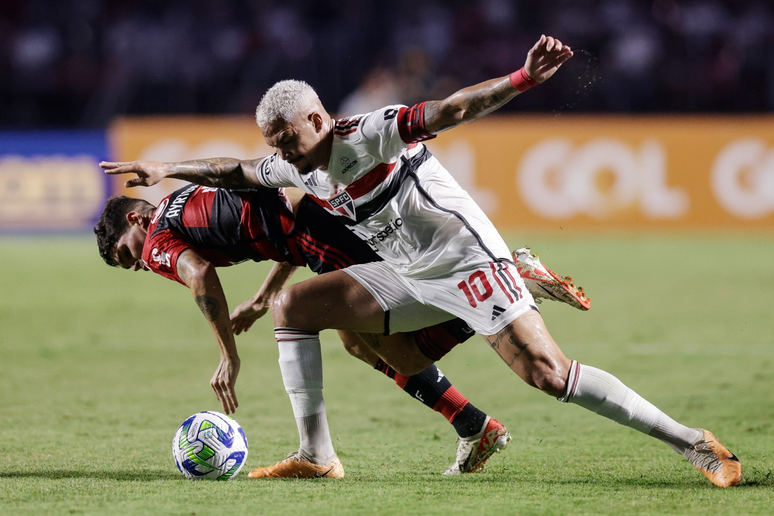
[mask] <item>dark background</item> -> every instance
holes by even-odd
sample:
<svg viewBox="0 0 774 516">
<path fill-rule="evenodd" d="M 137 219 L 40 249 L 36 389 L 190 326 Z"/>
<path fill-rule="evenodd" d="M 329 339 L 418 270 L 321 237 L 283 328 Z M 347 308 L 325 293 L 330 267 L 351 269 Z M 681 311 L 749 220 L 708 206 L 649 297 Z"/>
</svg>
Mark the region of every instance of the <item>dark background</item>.
<svg viewBox="0 0 774 516">
<path fill-rule="evenodd" d="M 547 84 L 530 92 L 529 100 L 509 104 L 505 111 L 656 112 L 770 112 L 774 107 L 774 3 L 770 0 L 557 0 L 553 1 L 309 0 L 106 0 L 6 0 L 0 4 L 0 129 L 104 127 L 114 115 L 252 113 L 263 92 L 276 81 L 287 78 L 304 79 L 315 87 L 329 110 L 345 114 L 395 101 L 407 103 L 445 96 L 462 87 L 519 69 L 531 44 L 543 33 L 553 35 L 572 46 L 577 55 Z"/>
</svg>

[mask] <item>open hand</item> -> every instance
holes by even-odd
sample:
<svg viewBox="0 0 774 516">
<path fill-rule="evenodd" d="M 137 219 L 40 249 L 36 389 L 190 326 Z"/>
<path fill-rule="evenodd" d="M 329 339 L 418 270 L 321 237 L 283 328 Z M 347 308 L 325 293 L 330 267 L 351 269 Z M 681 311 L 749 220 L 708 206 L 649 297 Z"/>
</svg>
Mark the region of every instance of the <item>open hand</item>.
<svg viewBox="0 0 774 516">
<path fill-rule="evenodd" d="M 105 170 L 105 174 L 112 175 L 134 173 L 137 177 L 129 180 L 125 182 L 125 187 L 129 188 L 139 186 L 151 186 L 156 184 L 166 176 L 167 164 L 160 162 L 153 162 L 133 161 L 131 162 L 101 162 L 100 167 Z"/>
<path fill-rule="evenodd" d="M 254 322 L 266 314 L 269 309 L 268 304 L 253 301 L 253 299 L 249 299 L 234 309 L 230 317 L 233 331 L 236 336 L 249 330 L 252 326 Z"/>
<path fill-rule="evenodd" d="M 525 72 L 533 79 L 539 83 L 542 83 L 553 75 L 563 63 L 573 56 L 573 52 L 569 46 L 565 45 L 559 40 L 549 36 L 542 35 L 535 45 L 529 50 L 524 67 Z"/>
</svg>

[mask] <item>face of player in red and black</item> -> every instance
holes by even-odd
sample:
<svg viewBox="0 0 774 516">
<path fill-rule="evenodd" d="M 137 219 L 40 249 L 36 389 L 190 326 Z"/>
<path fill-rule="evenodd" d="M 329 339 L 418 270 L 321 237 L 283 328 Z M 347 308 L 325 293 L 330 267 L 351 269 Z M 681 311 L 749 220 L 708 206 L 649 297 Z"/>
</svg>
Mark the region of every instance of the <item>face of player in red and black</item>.
<svg viewBox="0 0 774 516">
<path fill-rule="evenodd" d="M 279 120 L 261 129 L 267 144 L 276 149 L 282 159 L 292 165 L 302 174 L 309 173 L 318 168 L 326 167 L 330 158 L 331 136 L 332 136 L 330 118 L 324 110 L 316 110 L 306 115 L 299 115 L 291 122 Z"/>
<path fill-rule="evenodd" d="M 142 270 L 148 270 L 142 257 L 143 248 L 147 234 L 147 229 L 149 222 L 149 218 L 135 211 L 127 213 L 127 220 L 129 223 L 129 229 L 118 239 L 113 253 L 113 257 L 119 267 L 135 271 Z"/>
</svg>

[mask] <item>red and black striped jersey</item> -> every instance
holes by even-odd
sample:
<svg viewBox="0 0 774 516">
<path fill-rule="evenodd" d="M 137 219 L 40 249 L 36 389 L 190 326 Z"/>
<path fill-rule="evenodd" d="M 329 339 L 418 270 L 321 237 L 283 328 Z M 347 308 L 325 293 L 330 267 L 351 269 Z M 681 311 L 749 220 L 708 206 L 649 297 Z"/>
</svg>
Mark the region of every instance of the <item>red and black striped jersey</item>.
<svg viewBox="0 0 774 516">
<path fill-rule="evenodd" d="M 177 190 L 162 200 L 153 215 L 143 250 L 143 259 L 151 270 L 163 276 L 184 284 L 177 272 L 177 260 L 184 250 L 191 249 L 217 267 L 228 266 L 245 261 L 285 261 L 298 266 L 308 265 L 313 271 L 320 273 L 347 267 L 355 263 L 364 263 L 380 259 L 366 245 L 321 208 L 305 197 L 298 208 L 298 215 L 295 219 L 287 199 L 281 190 L 265 189 L 234 191 L 191 185 Z"/>
<path fill-rule="evenodd" d="M 191 185 L 177 190 L 162 200 L 153 215 L 143 249 L 143 258 L 149 268 L 161 275 L 182 283 L 177 273 L 177 259 L 184 250 L 192 249 L 216 266 L 227 266 L 249 260 L 257 261 L 266 260 L 288 261 L 298 265 L 303 265 L 302 259 L 287 242 L 294 225 L 292 213 L 276 190 L 234 191 Z"/>
</svg>

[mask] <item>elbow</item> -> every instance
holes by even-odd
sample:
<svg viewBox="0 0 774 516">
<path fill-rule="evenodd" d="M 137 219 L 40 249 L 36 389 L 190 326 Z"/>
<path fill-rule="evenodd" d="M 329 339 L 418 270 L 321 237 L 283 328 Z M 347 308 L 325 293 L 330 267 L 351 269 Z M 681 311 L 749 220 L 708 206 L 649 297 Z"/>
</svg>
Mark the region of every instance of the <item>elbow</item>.
<svg viewBox="0 0 774 516">
<path fill-rule="evenodd" d="M 453 102 L 447 102 L 441 108 L 440 113 L 441 125 L 443 129 L 450 128 L 465 123 L 470 114 L 470 112 L 463 106 Z"/>
<path fill-rule="evenodd" d="M 193 292 L 203 292 L 207 290 L 207 286 L 215 279 L 217 279 L 217 273 L 215 268 L 210 262 L 202 262 L 190 268 L 186 275 L 186 282 Z"/>
</svg>

